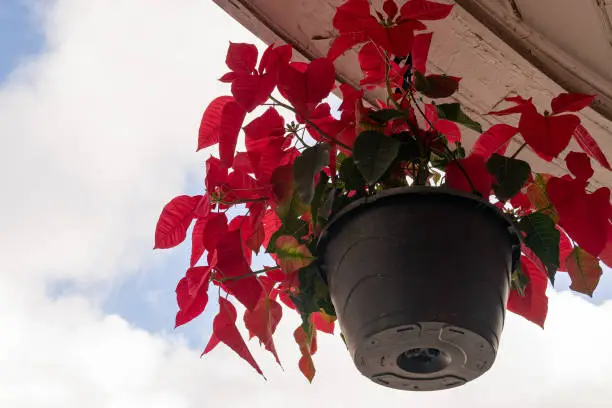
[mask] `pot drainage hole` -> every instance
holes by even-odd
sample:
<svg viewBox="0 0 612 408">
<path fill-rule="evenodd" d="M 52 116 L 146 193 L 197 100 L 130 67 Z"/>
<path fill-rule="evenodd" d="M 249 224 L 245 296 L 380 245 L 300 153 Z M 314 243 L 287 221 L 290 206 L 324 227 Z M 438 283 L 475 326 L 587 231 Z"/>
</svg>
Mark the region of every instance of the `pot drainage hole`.
<svg viewBox="0 0 612 408">
<path fill-rule="evenodd" d="M 443 370 L 451 363 L 451 356 L 445 352 L 435 348 L 414 348 L 403 353 L 398 357 L 397 362 L 398 367 L 407 372 L 419 374 L 428 374 L 437 372 Z"/>
</svg>

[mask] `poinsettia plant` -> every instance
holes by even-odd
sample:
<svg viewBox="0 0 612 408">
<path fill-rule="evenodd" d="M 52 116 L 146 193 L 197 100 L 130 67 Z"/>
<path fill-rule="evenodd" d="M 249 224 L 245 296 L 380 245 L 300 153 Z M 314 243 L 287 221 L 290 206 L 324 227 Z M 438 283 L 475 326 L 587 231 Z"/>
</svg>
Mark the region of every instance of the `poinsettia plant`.
<svg viewBox="0 0 612 408">
<path fill-rule="evenodd" d="M 203 355 L 223 342 L 261 373 L 236 325 L 236 302 L 244 308 L 243 320 L 250 338 L 256 337 L 280 364 L 272 336 L 284 312 L 281 303 L 300 314 L 303 323 L 293 333 L 301 354 L 299 368 L 309 380 L 313 380 L 317 330 L 333 334 L 335 313 L 325 278 L 318 265 L 317 240 L 332 216 L 351 202 L 393 188 L 415 186 L 443 187 L 470 193 L 494 203 L 513 220 L 523 235 L 522 256 L 513 274 L 508 309 L 543 327 L 547 311 L 547 280 L 553 281 L 558 270 L 569 273 L 573 290 L 591 295 L 599 282 L 602 262 L 612 266 L 612 211 L 609 188 L 590 189 L 589 180 L 593 175 L 592 160 L 610 171 L 610 163 L 575 113 L 591 104 L 592 95 L 562 93 L 552 100 L 550 110 L 540 113 L 532 101 L 518 96 L 506 98 L 511 106 L 488 115 L 516 115 L 516 125 L 496 124 L 485 130 L 450 99 L 460 86 L 460 78 L 427 71 L 427 57 L 432 37 L 424 22 L 445 19 L 453 6 L 425 0 L 410 0 L 399 6 L 392 0 L 385 0 L 381 10 L 371 10 L 368 0 L 349 0 L 337 9 L 332 23 L 337 32 L 326 57 L 306 63 L 293 60 L 290 45 L 270 45 L 259 59 L 255 45 L 231 43 L 225 60 L 230 71 L 219 79 L 231 85 L 231 95 L 214 98 L 203 114 L 198 139 L 198 150 L 218 145 L 218 157 L 210 156 L 206 161 L 205 190 L 202 195 L 174 197 L 163 209 L 155 233 L 155 248 L 169 248 L 181 244 L 194 220 L 190 266 L 176 288 L 178 307 L 176 327 L 191 321 L 206 309 L 211 284 L 218 288 L 219 311 L 214 319 L 212 335 Z M 336 87 L 334 60 L 356 46 L 363 77 L 359 90 L 345 83 L 337 86 L 343 100 L 336 115 L 325 100 Z M 519 157 L 526 146 L 547 162 L 563 156 L 570 174 L 560 177 L 532 171 L 530 164 Z M 462 126 L 481 134 L 469 152 L 462 146 Z M 380 86 L 386 91 L 386 98 L 370 105 L 363 99 L 366 92 Z M 253 253 L 269 253 L 270 265 L 253 271 Z M 244 133 L 244 150 L 236 151 L 240 132 Z M 582 150 L 567 152 L 572 138 Z M 508 152 L 511 140 L 519 141 L 520 148 Z M 246 116 L 251 113 L 259 115 L 245 124 Z M 290 123 L 281 113 L 296 116 Z"/>
</svg>

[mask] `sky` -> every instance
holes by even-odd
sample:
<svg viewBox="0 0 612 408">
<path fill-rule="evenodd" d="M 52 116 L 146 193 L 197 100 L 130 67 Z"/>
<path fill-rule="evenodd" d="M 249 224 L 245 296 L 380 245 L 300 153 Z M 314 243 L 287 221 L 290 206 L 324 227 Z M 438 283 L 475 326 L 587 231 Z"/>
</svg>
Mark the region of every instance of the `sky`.
<svg viewBox="0 0 612 408">
<path fill-rule="evenodd" d="M 484 407 L 607 407 L 611 398 L 612 358 L 608 340 L 612 335 L 612 285 L 608 273 L 593 301 L 566 291 L 567 281 L 550 293 L 550 312 L 545 331 L 509 314 L 496 364 L 489 373 L 464 387 L 437 393 L 406 393 L 377 386 L 358 374 L 338 336 L 321 335 L 315 362 L 318 371 L 312 386 L 297 371 L 298 350 L 291 335 L 299 319 L 288 311 L 276 337 L 283 370 L 253 341 L 248 344 L 268 377 L 266 382 L 222 345 L 201 359 L 200 352 L 208 339 L 214 307 L 184 328 L 172 330 L 176 308 L 173 289 L 187 267 L 188 245 L 164 252 L 153 251 L 153 232 L 161 208 L 174 195 L 199 193 L 207 151 L 195 153 L 197 130 L 202 111 L 213 98 L 229 91 L 215 79 L 225 73 L 224 58 L 229 41 L 261 43 L 209 0 L 0 0 L 0 183 L 2 187 L 0 223 L 0 407 L 52 407 L 167 408 L 235 406 L 264 407 L 348 407 L 395 406 L 479 408 Z"/>
</svg>

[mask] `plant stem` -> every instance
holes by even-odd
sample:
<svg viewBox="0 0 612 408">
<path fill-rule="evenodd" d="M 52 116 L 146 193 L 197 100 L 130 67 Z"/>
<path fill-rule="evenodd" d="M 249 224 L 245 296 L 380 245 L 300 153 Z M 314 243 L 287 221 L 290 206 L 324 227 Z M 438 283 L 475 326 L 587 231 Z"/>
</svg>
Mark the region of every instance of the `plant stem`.
<svg viewBox="0 0 612 408">
<path fill-rule="evenodd" d="M 511 159 L 515 159 L 520 152 L 527 146 L 527 143 L 525 141 L 518 149 L 510 158 Z"/>
<path fill-rule="evenodd" d="M 275 267 L 270 267 L 255 271 L 253 271 L 250 273 L 242 275 L 231 277 L 227 277 L 218 279 L 213 277 L 212 280 L 223 283 L 222 282 L 238 280 L 246 278 L 253 276 L 256 276 L 279 267 L 278 265 Z"/>
<path fill-rule="evenodd" d="M 302 143 L 303 147 L 307 148 L 310 147 L 303 139 L 303 137 L 298 134 L 298 132 L 297 130 L 294 134 L 298 140 Z M 305 129 L 305 127 L 303 130 L 304 133 Z"/>
<path fill-rule="evenodd" d="M 314 123 L 308 119 L 304 119 L 307 124 L 313 128 L 325 138 L 329 141 L 334 143 L 352 152 L 352 148 L 336 139 L 330 136 L 322 130 Z M 275 102 L 275 104 L 291 111 L 297 113 L 295 109 L 291 106 L 283 103 L 270 95 L 270 99 Z"/>
<path fill-rule="evenodd" d="M 449 149 L 445 142 L 444 144 L 445 149 L 455 160 L 456 164 L 467 180 L 470 186 L 474 193 L 480 195 L 478 191 L 475 188 L 471 180 L 466 171 L 463 167 L 455 157 L 454 153 Z M 428 119 L 418 103 L 412 92 L 410 92 L 410 96 L 414 104 L 417 108 L 420 113 L 430 126 L 431 128 L 435 130 L 434 126 L 429 119 Z"/>
<path fill-rule="evenodd" d="M 395 109 L 401 110 L 401 105 L 397 102 L 393 96 L 392 88 L 391 87 L 390 80 L 389 76 L 391 68 L 391 64 L 388 55 L 385 51 L 384 55 L 385 61 L 385 82 L 388 95 L 387 102 L 388 103 L 390 99 L 395 107 L 397 108 Z"/>
</svg>

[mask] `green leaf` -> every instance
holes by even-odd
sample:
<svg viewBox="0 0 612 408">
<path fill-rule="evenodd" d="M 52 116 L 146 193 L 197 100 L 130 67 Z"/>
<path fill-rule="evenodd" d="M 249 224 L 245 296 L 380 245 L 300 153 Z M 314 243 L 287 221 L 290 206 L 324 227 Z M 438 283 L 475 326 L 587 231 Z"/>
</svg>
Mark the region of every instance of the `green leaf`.
<svg viewBox="0 0 612 408">
<path fill-rule="evenodd" d="M 524 240 L 524 244 L 543 262 L 547 269 L 550 281 L 554 284 L 554 278 L 559 266 L 559 252 L 560 232 L 555 227 L 555 223 L 551 218 L 544 214 L 536 212 L 522 218 L 519 223 L 519 228 L 526 233 Z"/>
<path fill-rule="evenodd" d="M 407 113 L 403 111 L 394 109 L 381 109 L 381 110 L 369 112 L 368 116 L 373 120 L 377 122 L 382 124 L 397 118 L 406 117 Z"/>
<path fill-rule="evenodd" d="M 417 141 L 413 134 L 407 131 L 403 131 L 393 135 L 392 137 L 397 140 L 401 143 L 397 158 L 400 161 L 415 161 L 421 159 L 421 150 Z"/>
<path fill-rule="evenodd" d="M 286 225 L 289 229 L 293 229 L 292 227 L 300 216 L 306 212 L 308 208 L 308 206 L 300 200 L 298 193 L 295 190 L 292 195 L 290 200 L 288 200 L 277 207 L 276 212 L 280 219 L 283 225 Z"/>
<path fill-rule="evenodd" d="M 531 174 L 531 169 L 528 163 L 524 161 L 503 156 L 494 153 L 487 162 L 486 165 L 488 172 L 495 176 L 497 182 L 494 186 L 494 190 L 497 197 L 500 201 L 505 202 L 520 192 L 521 189 Z"/>
<path fill-rule="evenodd" d="M 322 272 L 316 263 L 312 263 L 298 271 L 299 289 L 299 293 L 293 295 L 292 299 L 298 310 L 302 316 L 309 315 L 323 308 L 327 313 L 331 312 L 335 313 L 332 305 L 332 310 L 328 310 L 331 303 L 329 289 L 322 276 Z"/>
<path fill-rule="evenodd" d="M 314 195 L 314 178 L 323 168 L 329 164 L 329 153 L 330 145 L 323 143 L 305 149 L 295 160 L 293 166 L 293 174 L 295 182 L 295 187 L 301 200 L 306 204 L 310 204 Z"/>
<path fill-rule="evenodd" d="M 300 218 L 308 209 L 308 206 L 301 201 L 296 191 L 294 191 L 290 199 L 282 203 L 276 208 L 276 212 L 282 224 L 280 228 L 273 234 L 267 247 L 265 252 L 272 253 L 276 252 L 276 239 L 283 235 L 290 235 L 298 238 L 304 235 L 308 232 L 308 223 Z"/>
<path fill-rule="evenodd" d="M 319 181 L 315 189 L 314 195 L 313 199 L 311 203 L 311 217 L 315 231 L 318 222 L 319 216 L 319 211 L 320 207 L 324 204 L 324 200 L 326 199 L 327 191 L 333 187 L 329 182 L 329 178 L 323 171 L 319 175 Z"/>
<path fill-rule="evenodd" d="M 511 288 L 519 293 L 523 298 L 525 295 L 525 290 L 530 281 L 529 276 L 526 275 L 522 270 L 520 263 L 519 263 L 516 268 L 511 277 Z"/>
<path fill-rule="evenodd" d="M 292 236 L 284 235 L 276 238 L 276 253 L 279 259 L 279 264 L 283 272 L 287 273 L 291 273 L 307 266 L 313 262 L 314 258 L 311 253 L 305 245 L 299 243 L 297 239 Z"/>
<path fill-rule="evenodd" d="M 362 190 L 366 186 L 366 182 L 362 176 L 359 170 L 355 164 L 352 157 L 349 157 L 344 160 L 339 168 L 339 175 L 341 180 L 345 183 L 345 187 L 348 191 L 355 190 Z"/>
<path fill-rule="evenodd" d="M 337 189 L 332 189 L 328 191 L 328 192 L 324 202 L 318 212 L 319 217 L 324 218 L 322 219 L 328 220 L 332 212 L 335 201 L 338 191 Z"/>
<path fill-rule="evenodd" d="M 463 125 L 480 133 L 484 132 L 483 131 L 481 125 L 470 118 L 462 111 L 459 103 L 449 103 L 447 104 L 441 104 L 436 106 L 439 118 L 449 120 Z"/>
<path fill-rule="evenodd" d="M 353 151 L 353 157 L 355 164 L 363 176 L 368 185 L 373 185 L 380 179 L 390 166 L 398 155 L 400 144 L 398 141 L 376 131 L 366 131 L 359 134 L 355 141 Z"/>
<path fill-rule="evenodd" d="M 415 77 L 415 87 L 417 91 L 428 97 L 433 99 L 450 97 L 458 90 L 458 79 L 442 75 L 433 75 L 425 76 L 416 70 Z"/>
<path fill-rule="evenodd" d="M 428 91 L 429 85 L 429 84 L 426 77 L 421 72 L 417 71 L 416 70 L 414 74 L 415 76 L 415 80 L 414 84 L 417 91 L 423 94 Z"/>
</svg>

